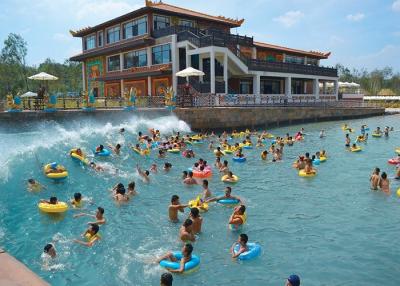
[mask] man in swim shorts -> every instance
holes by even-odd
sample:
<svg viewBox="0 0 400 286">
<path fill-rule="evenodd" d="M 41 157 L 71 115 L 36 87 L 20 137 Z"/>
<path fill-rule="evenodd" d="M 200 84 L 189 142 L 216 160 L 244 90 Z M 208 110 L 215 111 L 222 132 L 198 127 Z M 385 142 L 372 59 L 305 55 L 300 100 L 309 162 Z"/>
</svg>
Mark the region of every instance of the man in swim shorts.
<svg viewBox="0 0 400 286">
<path fill-rule="evenodd" d="M 239 200 L 237 201 L 241 202 L 241 198 L 240 197 L 234 196 L 231 195 L 232 189 L 231 187 L 227 186 L 224 192 L 225 192 L 224 196 L 216 197 L 209 199 L 205 202 L 212 202 L 221 200 L 226 199 L 230 199 Z"/>
<path fill-rule="evenodd" d="M 191 208 L 189 217 L 192 221 L 193 222 L 192 227 L 192 232 L 195 234 L 197 234 L 201 232 L 202 225 L 203 219 L 200 215 L 199 209 L 197 208 Z"/>
<path fill-rule="evenodd" d="M 183 246 L 181 251 L 183 256 L 183 257 L 180 261 L 180 268 L 175 270 L 173 269 L 166 269 L 172 273 L 183 273 L 184 271 L 185 264 L 190 261 L 191 261 L 193 248 L 192 244 L 188 243 Z M 177 262 L 178 261 L 173 254 L 173 253 L 170 252 L 158 259 L 158 263 L 162 260 L 168 260 L 173 262 Z"/>
<path fill-rule="evenodd" d="M 179 231 L 179 236 L 180 240 L 184 243 L 191 242 L 195 242 L 196 239 L 193 232 L 193 221 L 190 219 L 186 219 L 182 225 Z"/>
<path fill-rule="evenodd" d="M 371 189 L 374 190 L 378 190 L 378 186 L 380 177 L 380 169 L 376 167 L 373 172 L 371 176 L 370 177 Z"/>
<path fill-rule="evenodd" d="M 207 179 L 203 180 L 203 185 L 202 183 L 203 191 L 202 200 L 205 201 L 212 196 L 212 194 L 208 187 L 209 183 Z"/>
<path fill-rule="evenodd" d="M 239 205 L 241 206 L 235 207 L 235 208 L 231 216 L 230 216 L 228 224 L 233 225 L 234 228 L 236 229 L 243 225 L 245 222 L 245 215 L 246 207 L 243 205 Z"/>
<path fill-rule="evenodd" d="M 184 205 L 180 203 L 178 195 L 173 195 L 171 199 L 171 204 L 170 204 L 168 209 L 169 213 L 169 219 L 172 220 L 170 221 L 175 223 L 179 222 L 178 216 L 178 212 L 184 213 L 184 208 L 188 207 L 188 205 Z"/>
<path fill-rule="evenodd" d="M 83 216 L 88 216 L 96 219 L 96 221 L 87 223 L 88 225 L 93 224 L 101 225 L 106 223 L 106 220 L 104 216 L 104 208 L 100 207 L 98 207 L 96 212 L 95 215 L 86 213 L 75 214 L 73 217 L 75 218 Z"/>
<path fill-rule="evenodd" d="M 232 245 L 231 250 L 232 258 L 236 258 L 240 256 L 239 255 L 249 250 L 248 249 L 247 243 L 248 241 L 248 236 L 245 234 L 240 234 L 237 242 L 236 242 Z M 239 251 L 235 253 L 234 249 L 236 245 L 240 244 L 238 245 L 240 245 Z"/>
</svg>

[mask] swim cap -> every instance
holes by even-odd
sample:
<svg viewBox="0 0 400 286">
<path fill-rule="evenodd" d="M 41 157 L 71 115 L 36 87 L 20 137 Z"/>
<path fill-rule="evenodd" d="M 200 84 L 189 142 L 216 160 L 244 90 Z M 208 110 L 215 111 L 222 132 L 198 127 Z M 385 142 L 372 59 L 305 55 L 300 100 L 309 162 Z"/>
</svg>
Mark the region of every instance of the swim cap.
<svg viewBox="0 0 400 286">
<path fill-rule="evenodd" d="M 287 279 L 290 283 L 293 286 L 300 286 L 300 279 L 298 275 L 292 274 L 294 275 L 290 275 L 288 279 Z"/>
</svg>

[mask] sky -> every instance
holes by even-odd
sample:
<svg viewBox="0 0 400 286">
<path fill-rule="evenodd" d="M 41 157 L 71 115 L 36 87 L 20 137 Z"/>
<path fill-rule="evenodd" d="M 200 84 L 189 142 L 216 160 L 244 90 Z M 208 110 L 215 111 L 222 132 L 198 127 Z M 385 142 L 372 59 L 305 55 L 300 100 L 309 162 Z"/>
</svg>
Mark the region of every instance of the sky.
<svg viewBox="0 0 400 286">
<path fill-rule="evenodd" d="M 255 40 L 305 50 L 330 51 L 332 54 L 328 60 L 321 61 L 321 65 L 330 66 L 340 63 L 350 68 L 365 68 L 370 70 L 391 66 L 396 72 L 400 72 L 400 0 L 250 0 L 167 0 L 163 2 L 215 15 L 221 15 L 233 18 L 246 19 L 241 27 L 231 32 L 254 37 Z M 0 48 L 9 33 L 18 33 L 28 42 L 28 64 L 37 65 L 49 58 L 62 62 L 72 56 L 81 52 L 81 40 L 70 35 L 69 31 L 98 24 L 144 6 L 145 0 L 0 0 Z"/>
</svg>

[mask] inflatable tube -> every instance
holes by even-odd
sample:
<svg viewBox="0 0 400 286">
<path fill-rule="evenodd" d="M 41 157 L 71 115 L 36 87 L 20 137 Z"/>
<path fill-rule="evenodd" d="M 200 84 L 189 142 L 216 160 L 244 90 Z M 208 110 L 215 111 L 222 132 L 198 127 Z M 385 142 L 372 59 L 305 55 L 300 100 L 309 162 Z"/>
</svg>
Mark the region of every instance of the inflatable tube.
<svg viewBox="0 0 400 286">
<path fill-rule="evenodd" d="M 38 208 L 42 211 L 48 213 L 62 213 L 68 210 L 68 205 L 64 202 L 59 202 L 56 204 L 40 203 L 38 204 Z"/>
<path fill-rule="evenodd" d="M 88 165 L 90 163 L 88 159 L 85 156 L 83 152 L 81 156 L 77 154 L 76 153 L 77 149 L 71 149 L 70 152 L 71 159 L 72 158 L 78 161 L 79 161 L 84 164 Z"/>
<path fill-rule="evenodd" d="M 201 202 L 201 201 L 199 197 L 196 199 L 192 200 L 188 202 L 189 207 L 191 208 L 195 208 L 199 209 L 200 212 L 207 212 L 209 207 L 208 204 L 209 203 Z"/>
<path fill-rule="evenodd" d="M 218 200 L 217 203 L 224 205 L 236 205 L 240 203 L 240 201 L 236 199 L 232 199 L 226 198 L 224 199 Z"/>
<path fill-rule="evenodd" d="M 372 137 L 374 137 L 378 138 L 382 137 L 382 134 L 374 133 L 372 133 Z"/>
<path fill-rule="evenodd" d="M 320 159 L 321 164 L 323 162 L 326 162 L 327 158 L 327 157 L 320 156 L 319 161 Z"/>
<path fill-rule="evenodd" d="M 251 145 L 245 145 L 241 148 L 246 149 L 253 149 L 253 146 Z"/>
<path fill-rule="evenodd" d="M 390 164 L 395 165 L 400 164 L 400 158 L 391 158 L 393 159 L 389 159 L 388 162 Z"/>
<path fill-rule="evenodd" d="M 68 173 L 64 166 L 57 164 L 56 168 L 64 171 L 62 172 L 48 172 L 52 170 L 51 165 L 55 163 L 52 163 L 45 165 L 43 169 L 45 176 L 51 179 L 57 180 L 61 180 L 66 178 L 68 177 Z"/>
<path fill-rule="evenodd" d="M 232 159 L 233 161 L 242 163 L 246 161 L 246 157 L 233 157 Z"/>
<path fill-rule="evenodd" d="M 261 246 L 257 243 L 247 243 L 248 251 L 242 253 L 238 256 L 238 260 L 240 260 L 245 261 L 253 259 L 257 257 L 261 254 Z M 237 243 L 234 248 L 233 250 L 235 254 L 240 250 L 240 245 Z"/>
<path fill-rule="evenodd" d="M 195 145 L 203 144 L 205 142 L 201 141 L 193 141 L 192 144 Z"/>
<path fill-rule="evenodd" d="M 232 154 L 233 152 L 233 150 L 225 149 L 222 151 L 226 154 Z M 399 151 L 399 153 L 400 153 L 400 152 Z"/>
<path fill-rule="evenodd" d="M 193 172 L 193 177 L 196 178 L 208 178 L 212 176 L 212 172 L 211 169 L 207 168 L 209 169 L 204 169 L 203 171 L 195 170 L 191 171 Z"/>
<path fill-rule="evenodd" d="M 184 141 L 184 143 L 188 145 L 192 145 L 192 141 Z"/>
<path fill-rule="evenodd" d="M 400 196 L 400 188 L 399 188 L 396 193 L 399 198 Z"/>
<path fill-rule="evenodd" d="M 309 173 L 306 173 L 304 169 L 302 170 L 300 170 L 298 174 L 301 177 L 312 177 L 316 176 L 317 172 L 315 170 Z"/>
<path fill-rule="evenodd" d="M 396 148 L 395 151 L 399 156 L 400 154 L 400 148 Z"/>
<path fill-rule="evenodd" d="M 202 140 L 203 139 L 202 136 L 196 135 L 195 135 L 190 138 L 193 140 Z"/>
<path fill-rule="evenodd" d="M 313 165 L 320 165 L 320 161 L 321 163 L 320 159 L 315 159 L 311 162 L 313 162 Z"/>
<path fill-rule="evenodd" d="M 228 180 L 228 175 L 224 175 L 223 177 L 222 175 L 221 181 L 225 183 L 236 183 L 240 180 L 239 179 L 236 175 L 231 176 L 234 178 L 230 180 Z"/>
<path fill-rule="evenodd" d="M 180 153 L 180 149 L 168 149 L 167 152 L 171 153 L 176 154 Z"/>
<path fill-rule="evenodd" d="M 96 156 L 105 157 L 107 157 L 111 155 L 111 153 L 108 149 L 104 148 L 102 151 L 98 152 L 94 151 L 96 152 L 94 152 Z"/>
<path fill-rule="evenodd" d="M 173 252 L 173 256 L 178 260 L 177 262 L 173 262 L 169 260 L 161 260 L 159 264 L 163 268 L 176 270 L 180 268 L 180 261 L 183 257 L 182 253 L 180 252 Z M 184 269 L 184 273 L 186 273 L 190 271 L 193 271 L 199 267 L 200 262 L 200 258 L 196 255 L 192 254 L 192 257 L 190 261 L 185 263 Z"/>
<path fill-rule="evenodd" d="M 148 149 L 141 150 L 136 148 L 132 148 L 133 151 L 138 154 L 142 156 L 147 155 L 151 154 L 150 153 L 150 150 Z"/>
<path fill-rule="evenodd" d="M 352 152 L 358 152 L 362 151 L 362 148 L 361 147 L 357 147 L 355 148 L 351 147 L 350 150 Z"/>
</svg>

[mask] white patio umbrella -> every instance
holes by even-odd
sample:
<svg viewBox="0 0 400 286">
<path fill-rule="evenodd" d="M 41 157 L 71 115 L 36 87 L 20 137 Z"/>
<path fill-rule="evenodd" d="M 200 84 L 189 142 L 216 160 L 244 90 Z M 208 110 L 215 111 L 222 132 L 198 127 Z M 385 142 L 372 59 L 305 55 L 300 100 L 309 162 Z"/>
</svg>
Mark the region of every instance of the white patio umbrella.
<svg viewBox="0 0 400 286">
<path fill-rule="evenodd" d="M 27 78 L 33 80 L 47 81 L 51 81 L 58 80 L 58 77 L 56 77 L 52 75 L 48 74 L 44 72 L 41 72 L 37 74 L 29 77 Z"/>
<path fill-rule="evenodd" d="M 181 77 L 198 76 L 203 76 L 206 74 L 202 71 L 198 70 L 191 67 L 189 67 L 185 69 L 176 73 L 176 76 Z"/>
<path fill-rule="evenodd" d="M 356 82 L 352 82 L 351 81 L 350 86 L 355 87 L 360 87 L 360 84 L 354 83 Z"/>
<path fill-rule="evenodd" d="M 33 97 L 37 97 L 38 94 L 30 91 L 27 92 L 19 97 L 22 97 L 20 98 Z"/>
</svg>

